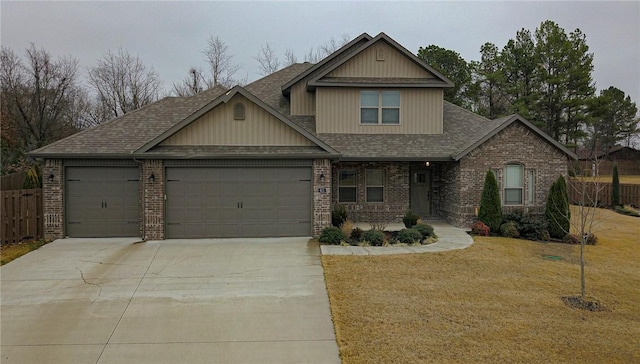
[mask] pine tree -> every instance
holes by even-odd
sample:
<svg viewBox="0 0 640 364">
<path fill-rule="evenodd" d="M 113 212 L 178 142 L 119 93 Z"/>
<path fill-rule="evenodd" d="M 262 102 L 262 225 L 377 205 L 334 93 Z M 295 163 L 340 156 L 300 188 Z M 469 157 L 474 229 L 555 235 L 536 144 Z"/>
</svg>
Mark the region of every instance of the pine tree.
<svg viewBox="0 0 640 364">
<path fill-rule="evenodd" d="M 615 208 L 615 206 L 619 206 L 621 205 L 620 200 L 620 186 L 617 163 L 616 165 L 615 163 L 613 167 L 612 186 L 612 191 L 611 198 L 612 204 Z"/>
<path fill-rule="evenodd" d="M 481 198 L 480 206 L 478 215 L 478 219 L 488 226 L 491 232 L 499 232 L 500 225 L 502 221 L 502 211 L 498 184 L 495 175 L 492 170 L 488 170 L 486 174 L 483 188 Z"/>
<path fill-rule="evenodd" d="M 557 180 L 553 184 L 550 189 L 547 200 L 545 212 L 545 216 L 549 224 L 549 233 L 552 238 L 562 238 L 570 231 L 570 211 L 567 186 L 566 182 L 563 176 L 559 176 Z"/>
</svg>

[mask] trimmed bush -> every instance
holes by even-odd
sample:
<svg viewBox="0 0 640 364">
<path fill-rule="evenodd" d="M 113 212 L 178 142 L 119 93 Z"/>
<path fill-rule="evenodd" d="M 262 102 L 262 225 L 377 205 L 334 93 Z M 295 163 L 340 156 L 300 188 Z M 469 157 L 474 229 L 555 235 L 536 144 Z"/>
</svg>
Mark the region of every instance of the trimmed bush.
<svg viewBox="0 0 640 364">
<path fill-rule="evenodd" d="M 548 230 L 548 225 L 545 219 L 541 217 L 525 214 L 520 210 L 517 210 L 505 215 L 503 221 L 505 223 L 512 221 L 516 224 L 520 237 L 532 240 L 541 240 L 548 241 L 550 238 Z"/>
<path fill-rule="evenodd" d="M 503 237 L 512 238 L 519 238 L 520 236 L 516 222 L 512 221 L 510 221 L 501 225 L 500 230 L 500 232 Z"/>
<path fill-rule="evenodd" d="M 343 205 L 339 204 L 336 203 L 332 211 L 332 225 L 336 227 L 340 227 L 347 219 L 347 213 L 346 209 Z"/>
<path fill-rule="evenodd" d="M 416 225 L 419 218 L 419 216 L 414 213 L 410 210 L 407 210 L 407 211 L 403 217 L 403 222 L 406 228 L 411 228 Z"/>
<path fill-rule="evenodd" d="M 427 224 L 419 223 L 412 228 L 416 230 L 417 230 L 421 233 L 422 239 L 425 239 L 431 237 L 436 237 L 436 235 L 432 226 Z"/>
<path fill-rule="evenodd" d="M 319 238 L 319 242 L 324 244 L 328 244 L 339 245 L 346 238 L 340 228 L 334 226 L 330 226 L 323 229 Z"/>
<path fill-rule="evenodd" d="M 612 206 L 616 207 L 621 205 L 620 200 L 620 185 L 618 171 L 617 163 L 614 163 L 613 168 L 612 185 L 612 189 L 611 196 Z"/>
<path fill-rule="evenodd" d="M 568 198 L 568 192 L 566 182 L 563 176 L 559 176 L 550 189 L 547 200 L 545 211 L 545 217 L 548 223 L 548 230 L 551 237 L 561 239 L 569 232 L 570 224 L 570 210 Z"/>
<path fill-rule="evenodd" d="M 481 221 L 476 221 L 472 226 L 472 233 L 476 235 L 483 236 L 488 236 L 490 231 L 490 228 Z"/>
<path fill-rule="evenodd" d="M 490 230 L 497 233 L 499 231 L 502 219 L 502 210 L 499 190 L 496 178 L 492 170 L 488 170 L 486 173 L 484 184 L 481 196 L 481 200 L 478 215 L 478 219 L 488 226 Z"/>
<path fill-rule="evenodd" d="M 615 211 L 621 214 L 627 215 L 629 216 L 640 217 L 640 213 L 637 212 L 637 210 L 630 206 L 626 205 L 622 206 L 616 206 L 614 207 Z"/>
<path fill-rule="evenodd" d="M 408 244 L 413 244 L 422 240 L 422 234 L 418 230 L 411 228 L 407 229 L 404 229 L 400 230 L 397 237 L 399 242 L 401 243 Z"/>
<path fill-rule="evenodd" d="M 362 241 L 367 241 L 370 245 L 375 246 L 382 246 L 384 242 L 384 234 L 382 231 L 371 229 L 373 230 L 368 230 L 363 232 L 361 238 Z"/>
<path fill-rule="evenodd" d="M 361 241 L 363 230 L 360 228 L 356 227 L 351 231 L 350 238 L 355 241 Z"/>
</svg>

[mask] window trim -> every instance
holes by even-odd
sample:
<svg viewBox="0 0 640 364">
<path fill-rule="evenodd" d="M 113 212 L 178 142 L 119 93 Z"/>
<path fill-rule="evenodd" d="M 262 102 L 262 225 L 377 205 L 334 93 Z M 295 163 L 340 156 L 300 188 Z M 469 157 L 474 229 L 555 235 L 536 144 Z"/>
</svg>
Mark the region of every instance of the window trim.
<svg viewBox="0 0 640 364">
<path fill-rule="evenodd" d="M 338 194 L 337 199 L 339 203 L 357 203 L 358 197 L 357 191 L 358 179 L 358 171 L 354 169 L 346 169 L 338 171 L 338 175 L 337 182 L 338 186 L 337 190 Z M 340 192 L 342 188 L 350 188 L 348 189 L 354 188 L 354 201 L 343 201 Z M 354 185 L 343 185 L 341 175 L 345 172 L 352 172 L 354 176 Z"/>
<path fill-rule="evenodd" d="M 360 92 L 360 104 L 359 111 L 360 109 L 359 124 L 364 125 L 372 126 L 376 125 L 380 126 L 383 125 L 387 125 L 396 126 L 401 125 L 401 94 L 400 90 L 372 89 L 361 89 Z M 383 106 L 383 93 L 397 93 L 398 99 L 398 106 Z M 373 109 L 377 110 L 377 115 L 376 122 L 374 123 L 363 122 L 362 113 L 363 109 Z M 363 105 L 362 98 L 364 93 L 377 93 L 377 106 Z M 397 110 L 398 121 L 393 123 L 385 122 L 383 118 L 384 110 Z"/>
<path fill-rule="evenodd" d="M 505 165 L 503 175 L 503 186 L 502 190 L 503 194 L 503 205 L 508 206 L 523 206 L 525 201 L 525 195 L 524 197 L 525 187 L 524 189 L 525 169 L 523 164 L 517 163 L 509 163 Z M 510 167 L 518 167 L 520 170 L 520 179 L 521 183 L 519 187 L 508 186 L 509 180 L 507 169 Z M 520 190 L 519 196 L 520 196 L 519 202 L 513 203 L 507 199 L 507 190 Z"/>
<path fill-rule="evenodd" d="M 385 173 L 384 169 L 380 168 L 374 168 L 370 169 L 365 169 L 365 202 L 370 203 L 385 203 Z M 369 171 L 380 171 L 381 175 L 382 183 L 381 185 L 370 185 L 367 176 Z M 381 197 L 383 198 L 379 201 L 369 201 L 369 188 L 381 188 L 382 192 Z"/>
<path fill-rule="evenodd" d="M 536 173 L 535 169 L 531 169 L 527 170 L 527 204 L 530 205 L 535 205 L 535 196 L 536 190 L 535 185 Z"/>
</svg>

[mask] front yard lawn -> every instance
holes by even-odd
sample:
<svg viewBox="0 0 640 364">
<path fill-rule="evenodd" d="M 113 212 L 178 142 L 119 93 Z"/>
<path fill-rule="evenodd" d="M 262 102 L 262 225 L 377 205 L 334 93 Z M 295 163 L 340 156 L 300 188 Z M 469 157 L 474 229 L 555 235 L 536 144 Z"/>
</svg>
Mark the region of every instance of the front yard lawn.
<svg viewBox="0 0 640 364">
<path fill-rule="evenodd" d="M 605 176 L 589 177 L 575 177 L 576 179 L 587 182 L 611 183 L 612 183 L 612 175 L 603 175 Z M 619 180 L 621 184 L 640 184 L 640 176 L 636 175 L 619 175 Z"/>
<path fill-rule="evenodd" d="M 595 231 L 599 245 L 586 247 L 586 276 L 587 294 L 596 297 L 605 307 L 605 311 L 595 312 L 570 308 L 562 302 L 562 296 L 580 294 L 579 246 L 492 237 L 475 237 L 475 244 L 466 250 L 437 253 L 387 256 L 322 256 L 337 339 L 343 363 L 496 362 L 640 362 L 640 219 L 601 209 Z"/>
</svg>

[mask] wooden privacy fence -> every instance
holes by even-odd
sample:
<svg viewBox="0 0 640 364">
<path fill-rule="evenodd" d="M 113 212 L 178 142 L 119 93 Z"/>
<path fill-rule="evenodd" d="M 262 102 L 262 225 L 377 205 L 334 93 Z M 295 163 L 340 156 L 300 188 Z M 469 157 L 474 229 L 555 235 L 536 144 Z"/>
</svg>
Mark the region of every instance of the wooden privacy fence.
<svg viewBox="0 0 640 364">
<path fill-rule="evenodd" d="M 612 183 L 605 183 L 585 182 L 573 179 L 570 179 L 569 190 L 570 201 L 574 204 L 579 204 L 583 198 L 582 195 L 583 189 L 585 194 L 584 202 L 588 204 L 593 203 L 596 199 L 596 190 L 598 194 L 597 200 L 598 206 L 611 206 Z M 640 206 L 640 185 L 636 184 L 620 184 L 620 203 L 627 205 Z"/>
<path fill-rule="evenodd" d="M 0 191 L 1 215 L 1 243 L 3 246 L 17 243 L 23 241 L 43 238 L 43 212 L 42 189 L 30 189 L 26 190 Z"/>
</svg>

